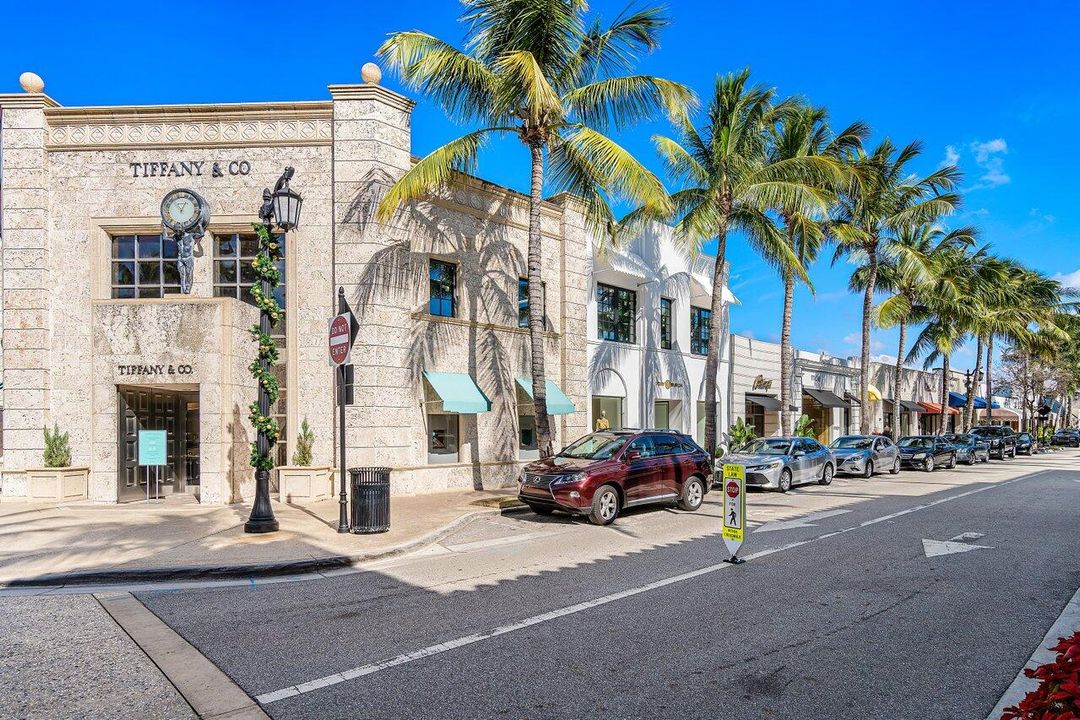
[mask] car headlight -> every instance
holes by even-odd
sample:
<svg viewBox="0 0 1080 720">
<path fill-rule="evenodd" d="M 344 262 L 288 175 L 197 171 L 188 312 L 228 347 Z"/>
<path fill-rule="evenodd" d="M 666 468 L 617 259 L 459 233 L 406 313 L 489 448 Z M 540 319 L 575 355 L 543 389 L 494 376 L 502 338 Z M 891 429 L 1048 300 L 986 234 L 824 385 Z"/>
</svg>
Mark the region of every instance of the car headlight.
<svg viewBox="0 0 1080 720">
<path fill-rule="evenodd" d="M 917 453 L 912 456 L 913 459 L 917 460 L 924 459 L 927 457 L 927 453 Z"/>
<path fill-rule="evenodd" d="M 773 462 L 761 464 L 753 466 L 746 468 L 749 470 L 769 470 L 778 468 L 782 465 L 782 461 L 773 461 Z"/>
<path fill-rule="evenodd" d="M 554 485 L 567 485 L 577 483 L 585 479 L 586 476 L 584 472 L 571 475 L 567 475 L 561 476 L 550 484 Z"/>
</svg>

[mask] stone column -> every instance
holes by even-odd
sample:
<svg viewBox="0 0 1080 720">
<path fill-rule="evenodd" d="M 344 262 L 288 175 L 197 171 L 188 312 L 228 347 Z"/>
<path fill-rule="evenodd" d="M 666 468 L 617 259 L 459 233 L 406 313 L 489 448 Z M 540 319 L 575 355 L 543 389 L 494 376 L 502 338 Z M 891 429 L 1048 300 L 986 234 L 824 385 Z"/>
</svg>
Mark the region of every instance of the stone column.
<svg viewBox="0 0 1080 720">
<path fill-rule="evenodd" d="M 410 117 L 414 102 L 378 85 L 379 69 L 370 63 L 363 70 L 364 84 L 329 86 L 333 101 L 333 215 L 335 308 L 337 286 L 344 286 L 347 299 L 362 324 L 351 357 L 355 368 L 354 405 L 347 408 L 346 429 L 347 464 L 402 466 L 422 463 L 427 449 L 418 445 L 419 399 L 410 370 L 410 313 L 415 300 L 407 232 L 403 222 L 378 223 L 375 218 L 376 207 L 386 192 L 411 166 Z"/>
<path fill-rule="evenodd" d="M 561 227 L 562 243 L 561 261 L 562 295 L 560 299 L 561 375 L 558 383 L 575 405 L 576 413 L 561 416 L 560 445 L 567 445 L 589 431 L 590 397 L 588 375 L 587 318 L 589 283 L 591 260 L 582 206 L 571 195 L 562 194 L 553 199 L 563 210 Z"/>
<path fill-rule="evenodd" d="M 40 77 L 20 78 L 26 93 L 0 95 L 0 142 L 2 149 L 0 212 L 0 236 L 2 240 L 3 333 L 4 403 L 3 426 L 4 454 L 3 495 L 21 495 L 25 493 L 24 475 L 10 472 L 42 466 L 43 428 L 54 420 L 50 415 L 50 377 L 49 366 L 51 319 L 49 284 L 49 249 L 47 240 L 46 143 L 45 109 L 57 104 L 44 94 Z M 88 461 L 88 448 L 73 448 L 73 463 L 77 465 Z M 56 418 L 64 430 L 63 418 Z"/>
</svg>

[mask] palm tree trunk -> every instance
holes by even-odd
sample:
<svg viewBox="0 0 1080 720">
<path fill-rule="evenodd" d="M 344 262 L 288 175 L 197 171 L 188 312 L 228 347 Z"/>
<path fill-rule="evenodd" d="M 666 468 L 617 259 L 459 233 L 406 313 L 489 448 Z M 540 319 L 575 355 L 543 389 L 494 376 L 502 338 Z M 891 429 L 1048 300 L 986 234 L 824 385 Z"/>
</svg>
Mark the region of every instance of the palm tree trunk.
<svg viewBox="0 0 1080 720">
<path fill-rule="evenodd" d="M 718 231 L 718 245 L 714 268 L 710 323 L 705 371 L 705 419 L 704 440 L 706 450 L 712 454 L 716 452 L 718 435 L 717 420 L 717 407 L 716 392 L 720 345 L 726 339 L 720 336 L 723 329 L 722 315 L 723 307 L 723 290 L 725 283 L 726 221 L 722 221 Z"/>
<path fill-rule="evenodd" d="M 1029 372 L 1028 359 L 1025 353 L 1023 357 L 1022 372 L 1022 428 L 1026 431 L 1031 431 L 1028 409 L 1028 394 Z"/>
<path fill-rule="evenodd" d="M 531 155 L 531 184 L 528 247 L 528 285 L 530 352 L 530 367 L 533 395 L 537 445 L 541 459 L 553 455 L 553 445 L 546 400 L 546 379 L 544 357 L 544 317 L 542 277 L 541 212 L 544 167 L 543 150 L 539 144 L 534 143 L 529 146 Z"/>
<path fill-rule="evenodd" d="M 877 244 L 876 240 L 868 250 L 868 269 L 866 285 L 864 293 L 862 313 L 862 338 L 860 362 L 860 433 L 866 435 L 870 433 L 871 423 L 869 401 L 870 328 L 872 305 L 878 265 Z"/>
<path fill-rule="evenodd" d="M 990 335 L 987 342 L 986 353 L 986 395 L 985 399 L 987 404 L 987 421 L 989 425 L 992 418 L 992 364 L 993 342 L 993 335 Z"/>
<path fill-rule="evenodd" d="M 790 271 L 784 270 L 784 300 L 781 337 L 781 383 L 780 392 L 781 414 L 781 434 L 788 437 L 791 433 L 791 417 L 793 362 L 791 343 L 791 328 L 794 282 L 794 278 Z"/>
<path fill-rule="evenodd" d="M 939 420 L 939 434 L 946 432 L 946 425 L 948 409 L 948 381 L 950 370 L 950 355 L 947 353 L 943 355 L 943 366 L 941 390 L 941 400 Z"/>
<path fill-rule="evenodd" d="M 975 401 L 975 394 L 978 388 L 978 381 L 981 367 L 983 346 L 982 337 L 977 337 L 976 360 L 976 365 L 965 387 L 966 396 L 963 420 L 964 431 L 969 430 L 974 424 L 974 419 L 975 411 L 974 407 Z"/>
<path fill-rule="evenodd" d="M 900 320 L 899 327 L 899 341 L 896 365 L 895 370 L 893 394 L 894 403 L 893 412 L 893 423 L 892 427 L 895 439 L 905 434 L 900 430 L 901 407 L 900 403 L 901 397 L 903 362 L 905 348 L 907 323 L 905 318 Z"/>
</svg>

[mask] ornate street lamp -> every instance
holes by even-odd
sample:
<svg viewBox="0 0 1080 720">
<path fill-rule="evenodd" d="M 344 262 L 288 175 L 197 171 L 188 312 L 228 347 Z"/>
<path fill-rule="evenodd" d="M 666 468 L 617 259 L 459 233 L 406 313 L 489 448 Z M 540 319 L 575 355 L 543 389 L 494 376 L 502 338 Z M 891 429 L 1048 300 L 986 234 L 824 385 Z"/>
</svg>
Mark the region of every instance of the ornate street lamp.
<svg viewBox="0 0 1080 720">
<path fill-rule="evenodd" d="M 270 408 L 279 399 L 279 384 L 271 369 L 278 359 L 278 350 L 270 334 L 272 328 L 282 318 L 283 312 L 273 295 L 282 278 L 276 265 L 283 255 L 283 248 L 274 233 L 275 227 L 284 233 L 298 227 L 302 203 L 301 196 L 287 186 L 294 173 L 293 167 L 287 167 L 277 182 L 273 192 L 267 189 L 263 193 L 263 203 L 259 211 L 260 223 L 253 225 L 259 237 L 259 252 L 252 265 L 258 282 L 251 293 L 260 311 L 259 324 L 251 329 L 251 335 L 258 344 L 258 355 L 249 368 L 259 384 L 258 400 L 250 406 L 250 418 L 259 435 L 251 450 L 251 464 L 255 468 L 256 492 L 252 510 L 244 529 L 248 534 L 278 531 L 279 524 L 273 513 L 269 495 L 269 475 L 274 463 L 271 451 L 279 437 L 280 429 L 271 416 Z"/>
</svg>

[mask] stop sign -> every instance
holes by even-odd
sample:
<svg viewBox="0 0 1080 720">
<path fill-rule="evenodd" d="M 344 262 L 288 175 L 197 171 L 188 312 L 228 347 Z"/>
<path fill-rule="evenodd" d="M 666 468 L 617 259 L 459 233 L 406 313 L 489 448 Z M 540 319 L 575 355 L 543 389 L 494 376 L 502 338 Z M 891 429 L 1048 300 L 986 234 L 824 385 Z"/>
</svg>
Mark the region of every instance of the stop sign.
<svg viewBox="0 0 1080 720">
<path fill-rule="evenodd" d="M 726 494 L 731 498 L 737 498 L 739 494 L 739 483 L 733 480 L 726 483 Z"/>
<path fill-rule="evenodd" d="M 329 329 L 329 345 L 330 359 L 334 365 L 342 365 L 348 357 L 351 347 L 351 327 L 349 314 L 342 314 L 332 318 Z"/>
</svg>

